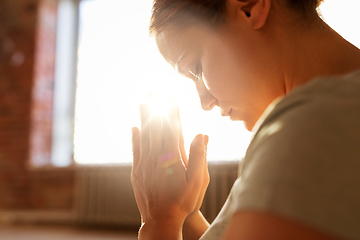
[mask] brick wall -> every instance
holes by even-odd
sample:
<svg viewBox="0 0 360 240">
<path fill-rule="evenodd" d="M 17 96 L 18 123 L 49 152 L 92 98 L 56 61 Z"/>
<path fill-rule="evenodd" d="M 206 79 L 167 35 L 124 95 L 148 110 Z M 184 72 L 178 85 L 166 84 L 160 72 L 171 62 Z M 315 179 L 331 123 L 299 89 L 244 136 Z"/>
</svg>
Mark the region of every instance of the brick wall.
<svg viewBox="0 0 360 240">
<path fill-rule="evenodd" d="M 74 171 L 70 169 L 42 168 L 34 168 L 33 166 L 40 162 L 38 165 L 49 165 L 50 160 L 52 111 L 52 98 L 55 49 L 56 1 L 48 0 L 0 0 L 0 209 L 71 209 L 73 205 Z"/>
</svg>

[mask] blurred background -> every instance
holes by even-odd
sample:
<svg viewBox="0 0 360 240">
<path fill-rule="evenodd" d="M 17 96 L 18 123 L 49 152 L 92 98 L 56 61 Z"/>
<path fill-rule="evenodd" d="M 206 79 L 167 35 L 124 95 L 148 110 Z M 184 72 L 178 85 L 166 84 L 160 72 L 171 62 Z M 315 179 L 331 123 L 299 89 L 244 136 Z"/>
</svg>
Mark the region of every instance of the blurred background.
<svg viewBox="0 0 360 240">
<path fill-rule="evenodd" d="M 208 156 L 211 182 L 201 210 L 211 223 L 221 207 L 236 177 L 238 164 L 245 152 L 252 135 L 244 129 L 242 123 L 235 123 L 226 118 L 222 118 L 217 110 L 202 112 L 193 82 L 178 75 L 161 57 L 152 38 L 148 34 L 148 24 L 151 12 L 152 0 L 127 1 L 117 0 L 0 0 L 0 236 L 4 239 L 15 239 L 14 231 L 27 235 L 36 234 L 29 226 L 41 226 L 39 233 L 54 235 L 75 234 L 72 227 L 82 227 L 82 234 L 87 237 L 99 234 L 97 239 L 111 239 L 112 235 L 119 239 L 133 239 L 140 224 L 140 220 L 130 183 L 131 160 L 131 127 L 140 125 L 138 107 L 149 93 L 170 97 L 176 101 L 180 108 L 186 147 L 190 145 L 192 138 L 199 133 L 209 134 L 210 139 Z M 326 22 L 356 46 L 360 47 L 360 33 L 357 26 L 360 22 L 359 3 L 354 0 L 326 0 L 319 9 Z M 95 234 L 94 229 L 109 229 Z M 25 239 L 41 239 L 34 236 Z"/>
</svg>

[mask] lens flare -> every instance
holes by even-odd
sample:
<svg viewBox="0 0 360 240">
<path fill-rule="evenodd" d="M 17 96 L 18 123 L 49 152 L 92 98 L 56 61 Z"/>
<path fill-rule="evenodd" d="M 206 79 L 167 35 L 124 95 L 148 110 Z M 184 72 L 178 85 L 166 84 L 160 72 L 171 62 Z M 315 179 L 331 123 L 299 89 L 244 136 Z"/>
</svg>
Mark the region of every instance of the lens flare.
<svg viewBox="0 0 360 240">
<path fill-rule="evenodd" d="M 167 116 L 170 110 L 176 106 L 176 104 L 174 100 L 172 100 L 168 97 L 157 94 L 152 94 L 148 96 L 148 99 L 147 104 L 150 106 L 152 114 L 154 115 Z"/>
</svg>

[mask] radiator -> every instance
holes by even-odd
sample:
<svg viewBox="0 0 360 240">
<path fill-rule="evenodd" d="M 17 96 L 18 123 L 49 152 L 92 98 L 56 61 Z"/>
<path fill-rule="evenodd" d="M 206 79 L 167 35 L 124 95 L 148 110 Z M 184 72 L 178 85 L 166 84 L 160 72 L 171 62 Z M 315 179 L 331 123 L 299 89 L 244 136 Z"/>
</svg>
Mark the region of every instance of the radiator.
<svg viewBox="0 0 360 240">
<path fill-rule="evenodd" d="M 140 227 L 140 215 L 137 208 L 130 180 L 131 170 L 131 166 L 108 166 L 102 167 L 87 166 L 78 168 L 77 175 L 77 185 L 76 190 L 77 198 L 77 219 L 80 224 L 87 225 L 115 226 L 126 227 Z M 212 222 L 222 207 L 233 184 L 237 177 L 238 162 L 216 162 L 209 163 L 210 183 L 201 208 L 202 212 L 209 222 Z"/>
</svg>

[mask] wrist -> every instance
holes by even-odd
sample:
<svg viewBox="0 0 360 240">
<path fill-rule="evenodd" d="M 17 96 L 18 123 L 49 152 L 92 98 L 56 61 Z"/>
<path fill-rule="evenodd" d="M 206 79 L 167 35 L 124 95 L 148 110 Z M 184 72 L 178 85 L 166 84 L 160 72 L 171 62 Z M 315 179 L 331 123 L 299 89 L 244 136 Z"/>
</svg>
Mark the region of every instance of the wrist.
<svg viewBox="0 0 360 240">
<path fill-rule="evenodd" d="M 183 231 L 184 239 L 188 240 L 189 239 L 199 239 L 209 227 L 209 224 L 200 211 L 201 210 L 197 210 L 190 214 L 186 219 L 183 226 Z"/>
<path fill-rule="evenodd" d="M 180 218 L 166 218 L 162 219 L 156 219 L 143 223 L 139 231 L 139 240 L 150 240 L 155 239 L 159 240 L 164 239 L 182 239 L 182 229 L 184 222 L 185 221 Z"/>
<path fill-rule="evenodd" d="M 188 216 L 185 220 L 184 223 L 184 227 L 190 227 L 196 225 L 201 222 L 208 226 L 209 224 L 203 215 L 200 210 L 196 210 L 189 215 Z"/>
</svg>

